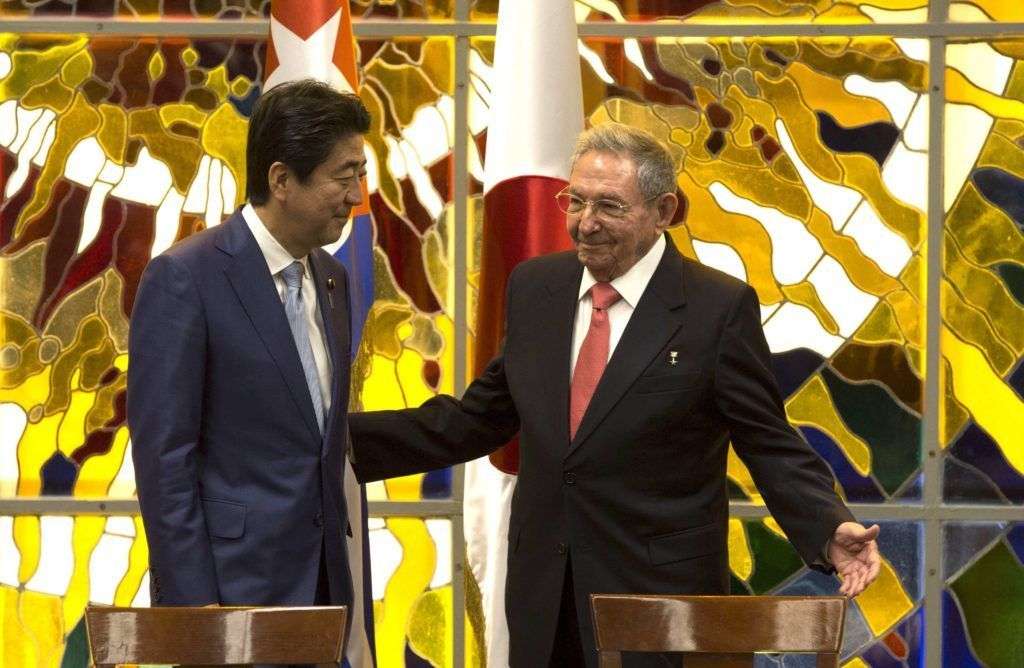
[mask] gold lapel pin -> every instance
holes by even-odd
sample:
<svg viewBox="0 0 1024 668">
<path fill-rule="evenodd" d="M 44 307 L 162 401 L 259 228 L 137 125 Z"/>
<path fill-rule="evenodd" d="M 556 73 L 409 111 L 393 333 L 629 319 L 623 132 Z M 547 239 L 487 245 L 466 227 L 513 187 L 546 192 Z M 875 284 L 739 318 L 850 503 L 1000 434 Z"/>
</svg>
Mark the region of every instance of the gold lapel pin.
<svg viewBox="0 0 1024 668">
<path fill-rule="evenodd" d="M 332 276 L 327 279 L 327 286 L 328 290 L 333 290 L 335 286 L 335 282 Z"/>
<path fill-rule="evenodd" d="M 669 364 L 674 366 L 678 364 L 678 351 L 669 351 Z"/>
</svg>

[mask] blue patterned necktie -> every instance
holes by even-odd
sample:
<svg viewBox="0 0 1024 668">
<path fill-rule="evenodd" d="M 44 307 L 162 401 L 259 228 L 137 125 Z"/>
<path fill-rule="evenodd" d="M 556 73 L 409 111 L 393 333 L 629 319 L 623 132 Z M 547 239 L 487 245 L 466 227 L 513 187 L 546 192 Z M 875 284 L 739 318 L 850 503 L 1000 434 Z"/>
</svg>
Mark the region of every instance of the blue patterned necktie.
<svg viewBox="0 0 1024 668">
<path fill-rule="evenodd" d="M 296 345 L 318 424 L 322 434 L 324 425 L 323 403 L 318 374 L 312 350 L 308 325 L 303 304 L 302 290 L 303 266 L 299 261 L 295 261 L 280 271 L 286 284 L 285 311 Z"/>
</svg>

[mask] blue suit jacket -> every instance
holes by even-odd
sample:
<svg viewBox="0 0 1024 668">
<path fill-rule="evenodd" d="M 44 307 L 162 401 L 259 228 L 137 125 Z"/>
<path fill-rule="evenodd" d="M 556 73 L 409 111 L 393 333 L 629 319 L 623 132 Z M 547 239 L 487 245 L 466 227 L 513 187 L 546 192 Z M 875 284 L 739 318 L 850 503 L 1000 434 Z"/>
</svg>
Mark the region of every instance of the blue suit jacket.
<svg viewBox="0 0 1024 668">
<path fill-rule="evenodd" d="M 353 604 L 345 537 L 347 517 L 342 478 L 347 434 L 350 328 L 345 268 L 319 248 L 309 255 L 332 363 L 331 407 L 321 436 L 293 337 L 266 261 L 239 211 L 225 223 L 187 238 L 150 262 L 140 282 L 130 328 L 127 409 L 139 500 L 149 543 L 152 602 L 156 605 L 247 604 L 309 605 L 314 602 L 321 558 L 325 554 L 332 605 Z"/>
</svg>

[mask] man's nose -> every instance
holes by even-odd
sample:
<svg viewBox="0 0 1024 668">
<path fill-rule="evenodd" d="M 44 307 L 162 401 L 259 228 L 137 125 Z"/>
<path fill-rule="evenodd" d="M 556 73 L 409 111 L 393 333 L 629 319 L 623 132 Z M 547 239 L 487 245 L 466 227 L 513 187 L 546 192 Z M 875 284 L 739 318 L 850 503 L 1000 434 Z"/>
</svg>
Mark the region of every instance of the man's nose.
<svg viewBox="0 0 1024 668">
<path fill-rule="evenodd" d="M 350 188 L 346 194 L 346 201 L 349 205 L 354 206 L 361 204 L 363 201 L 363 193 L 364 183 L 361 179 L 354 188 Z"/>
<path fill-rule="evenodd" d="M 600 229 L 600 223 L 598 219 L 594 214 L 592 205 L 588 203 L 580 214 L 579 223 L 579 229 L 585 234 L 590 234 Z"/>
</svg>

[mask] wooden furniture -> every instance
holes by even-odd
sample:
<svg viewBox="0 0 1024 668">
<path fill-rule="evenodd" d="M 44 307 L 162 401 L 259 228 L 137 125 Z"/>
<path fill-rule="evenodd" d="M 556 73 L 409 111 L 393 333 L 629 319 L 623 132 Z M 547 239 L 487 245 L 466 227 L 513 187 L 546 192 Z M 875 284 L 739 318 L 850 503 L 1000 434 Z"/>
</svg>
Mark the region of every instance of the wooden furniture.
<svg viewBox="0 0 1024 668">
<path fill-rule="evenodd" d="M 347 612 L 347 607 L 185 607 L 127 608 L 88 606 L 85 615 L 89 644 L 94 663 L 99 668 L 121 664 L 177 664 L 185 666 L 221 666 L 257 663 L 286 664 L 330 664 L 336 667 L 342 655 Z"/>
<path fill-rule="evenodd" d="M 818 668 L 837 667 L 842 643 L 846 598 L 841 596 L 805 597 L 775 596 L 701 596 L 611 595 L 593 594 L 590 598 L 601 668 L 620 668 L 622 652 L 683 652 L 686 668 L 703 667 L 728 668 L 753 666 L 754 652 L 816 653 Z"/>
</svg>

